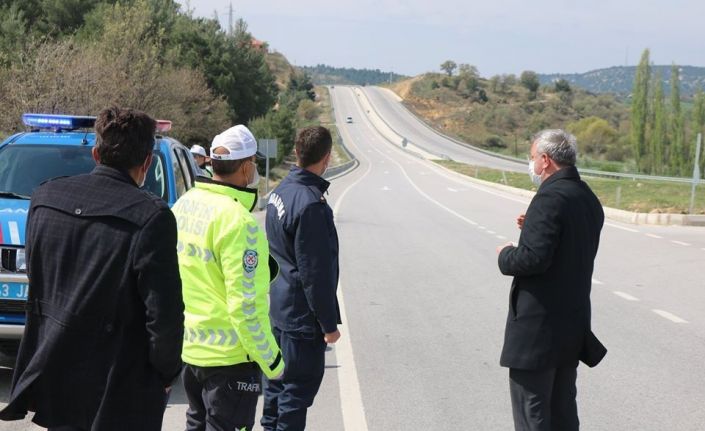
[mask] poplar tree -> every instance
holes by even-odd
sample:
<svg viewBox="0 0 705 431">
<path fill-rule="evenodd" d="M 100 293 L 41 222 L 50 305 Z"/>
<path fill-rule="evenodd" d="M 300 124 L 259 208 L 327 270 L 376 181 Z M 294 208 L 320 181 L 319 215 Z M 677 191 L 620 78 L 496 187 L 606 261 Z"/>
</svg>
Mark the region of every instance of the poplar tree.
<svg viewBox="0 0 705 431">
<path fill-rule="evenodd" d="M 650 146 L 649 150 L 651 165 L 650 172 L 652 175 L 665 173 L 664 158 L 667 152 L 668 145 L 666 109 L 664 100 L 663 81 L 660 71 L 656 75 L 653 81 L 652 120 L 652 128 L 650 136 Z"/>
<path fill-rule="evenodd" d="M 671 76 L 670 80 L 671 86 L 671 131 L 672 151 L 670 157 L 670 164 L 673 175 L 685 175 L 689 156 L 689 147 L 685 145 L 684 126 L 684 116 L 681 108 L 680 91 L 680 82 L 679 69 L 674 63 L 671 69 Z"/>
<path fill-rule="evenodd" d="M 637 68 L 635 77 L 632 97 L 631 116 L 631 139 L 637 171 L 642 172 L 645 168 L 644 156 L 646 155 L 646 131 L 648 112 L 648 90 L 650 79 L 649 51 L 647 48 L 642 54 L 640 62 Z"/>
</svg>

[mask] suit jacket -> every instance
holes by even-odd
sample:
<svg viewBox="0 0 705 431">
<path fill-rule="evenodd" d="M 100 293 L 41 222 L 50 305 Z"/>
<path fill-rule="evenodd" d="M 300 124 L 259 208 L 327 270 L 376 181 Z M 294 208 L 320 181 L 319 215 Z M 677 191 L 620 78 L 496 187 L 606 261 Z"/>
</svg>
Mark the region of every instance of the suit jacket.
<svg viewBox="0 0 705 431">
<path fill-rule="evenodd" d="M 88 430 L 160 430 L 166 399 L 164 388 L 180 373 L 183 332 L 183 305 L 176 250 L 176 221 L 167 205 L 157 197 L 139 189 L 129 175 L 105 166 L 99 166 L 90 174 L 53 180 L 39 187 L 33 195 L 28 217 L 26 246 L 29 282 L 27 321 L 14 373 L 9 403 L 0 415 L 3 420 L 22 419 L 28 411 L 35 411 L 34 422 L 45 427 L 72 425 Z"/>
<path fill-rule="evenodd" d="M 581 179 L 575 167 L 566 167 L 551 175 L 540 187 L 528 208 L 525 221 L 517 247 L 507 247 L 501 251 L 498 261 L 502 274 L 514 276 L 511 292 L 504 344 L 500 364 L 506 367 L 531 370 L 546 369 L 577 364 L 586 336 L 590 331 L 591 306 L 590 296 L 593 267 L 604 219 L 603 209 L 597 197 Z"/>
</svg>

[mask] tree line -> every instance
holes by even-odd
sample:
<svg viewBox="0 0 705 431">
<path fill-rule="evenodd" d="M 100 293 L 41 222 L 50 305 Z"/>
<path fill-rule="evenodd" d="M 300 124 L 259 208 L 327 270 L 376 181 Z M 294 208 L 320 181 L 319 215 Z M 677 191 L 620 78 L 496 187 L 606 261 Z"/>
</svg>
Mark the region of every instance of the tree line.
<svg viewBox="0 0 705 431">
<path fill-rule="evenodd" d="M 632 150 L 638 171 L 655 175 L 664 175 L 687 176 L 691 174 L 695 163 L 695 141 L 697 134 L 705 132 L 705 95 L 701 89 L 697 90 L 690 113 L 682 106 L 681 93 L 680 68 L 674 64 L 671 69 L 669 102 L 667 103 L 664 94 L 664 79 L 660 73 L 652 74 L 650 59 L 650 52 L 647 48 L 642 54 L 636 73 L 631 103 L 631 138 Z M 703 164 L 702 157 L 697 163 Z"/>
<path fill-rule="evenodd" d="M 231 28 L 223 29 L 217 20 L 197 17 L 172 0 L 0 0 L 0 100 L 0 132 L 9 133 L 25 129 L 19 122 L 21 112 L 37 112 L 93 115 L 106 105 L 117 104 L 143 110 L 156 117 L 173 120 L 173 135 L 188 145 L 197 143 L 208 146 L 213 136 L 234 123 L 249 123 L 259 118 L 260 123 L 271 121 L 279 107 L 284 106 L 277 115 L 293 125 L 295 122 L 296 104 L 312 95 L 304 90 L 306 77 L 297 76 L 298 81 L 287 88 L 279 89 L 266 63 L 267 46 L 255 43 L 245 21 L 240 19 Z M 293 143 L 294 130 L 292 125 L 285 140 Z"/>
</svg>

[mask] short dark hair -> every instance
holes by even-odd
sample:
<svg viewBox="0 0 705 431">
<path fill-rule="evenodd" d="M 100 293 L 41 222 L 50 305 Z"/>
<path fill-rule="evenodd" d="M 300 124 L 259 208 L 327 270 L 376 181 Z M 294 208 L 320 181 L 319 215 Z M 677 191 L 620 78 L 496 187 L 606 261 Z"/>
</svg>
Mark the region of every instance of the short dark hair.
<svg viewBox="0 0 705 431">
<path fill-rule="evenodd" d="M 234 160 L 221 160 L 211 159 L 211 166 L 214 174 L 216 174 L 220 176 L 229 175 L 236 172 L 242 165 L 246 161 L 250 160 L 252 158 L 244 158 L 246 159 Z"/>
<path fill-rule="evenodd" d="M 156 121 L 144 112 L 127 108 L 121 108 L 114 106 L 104 109 L 99 113 L 95 123 L 96 139 L 96 148 L 100 159 L 100 163 L 123 171 L 131 169 L 144 163 L 146 159 L 153 151 L 156 128 Z"/>
<path fill-rule="evenodd" d="M 320 126 L 313 126 L 299 130 L 296 137 L 295 143 L 297 158 L 301 167 L 305 168 L 319 162 L 331 151 L 332 145 L 332 138 L 330 132 L 327 128 Z"/>
</svg>

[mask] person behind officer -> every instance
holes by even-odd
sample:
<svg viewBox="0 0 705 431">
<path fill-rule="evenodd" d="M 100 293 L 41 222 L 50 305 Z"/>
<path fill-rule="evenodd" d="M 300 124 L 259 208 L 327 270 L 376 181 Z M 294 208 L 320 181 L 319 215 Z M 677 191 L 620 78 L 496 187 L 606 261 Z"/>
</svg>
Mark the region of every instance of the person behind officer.
<svg viewBox="0 0 705 431">
<path fill-rule="evenodd" d="M 271 330 L 267 297 L 270 280 L 268 242 L 252 214 L 258 199 L 256 186 L 259 178 L 255 158 L 257 147 L 256 139 L 245 126 L 237 125 L 216 136 L 210 149 L 215 178 L 198 177 L 195 186 L 178 200 L 174 208 L 178 223 L 178 253 L 186 308 L 183 381 L 189 403 L 187 414 L 187 431 L 251 430 L 254 425 L 258 395 L 261 391 L 261 370 L 269 378 L 277 378 L 285 368 L 281 353 Z"/>
<path fill-rule="evenodd" d="M 166 203 L 149 192 L 140 190 L 152 162 L 156 122 L 143 112 L 113 107 L 100 112 L 95 123 L 96 141 L 92 154 L 98 166 L 89 174 L 60 178 L 45 183 L 33 193 L 28 217 L 26 241 L 27 272 L 30 286 L 27 307 L 27 320 L 15 370 L 9 403 L 0 416 L 4 420 L 22 419 L 28 410 L 35 411 L 34 422 L 51 430 L 160 430 L 169 387 L 182 369 L 180 357 L 183 337 L 183 304 L 176 251 L 177 235 L 175 218 Z"/>
<path fill-rule="evenodd" d="M 197 165 L 201 171 L 202 175 L 212 178 L 213 174 L 212 168 L 208 164 L 210 161 L 207 156 L 206 151 L 202 146 L 196 144 L 190 147 L 190 151 Z"/>
<path fill-rule="evenodd" d="M 273 282 L 270 293 L 272 322 L 275 335 L 282 349 L 286 366 L 281 381 L 265 381 L 264 412 L 261 424 L 265 430 L 301 430 L 305 428 L 307 410 L 312 404 L 321 384 L 324 372 L 326 343 L 334 343 L 341 337 L 337 325 L 341 322 L 336 293 L 338 281 L 338 240 L 332 212 L 324 196 L 330 183 L 321 177 L 328 166 L 331 154 L 332 140 L 329 130 L 322 127 L 311 127 L 299 131 L 295 143 L 297 164 L 270 196 L 267 207 L 266 226 L 272 254 L 281 266 L 281 275 Z"/>
<path fill-rule="evenodd" d="M 509 368 L 510 389 L 515 429 L 525 431 L 578 430 L 579 424 L 576 401 L 576 382 L 578 360 L 594 367 L 607 352 L 591 331 L 591 310 L 590 297 L 592 274 L 604 219 L 602 205 L 587 184 L 582 181 L 575 166 L 577 149 L 575 137 L 561 130 L 543 130 L 532 139 L 530 175 L 539 188 L 525 215 L 519 217 L 518 223 L 522 231 L 517 247 L 511 244 L 498 248 L 498 263 L 502 274 L 515 276 L 512 285 L 501 365 Z"/>
</svg>

